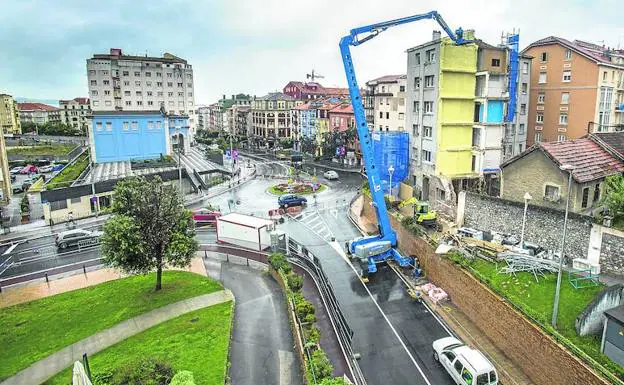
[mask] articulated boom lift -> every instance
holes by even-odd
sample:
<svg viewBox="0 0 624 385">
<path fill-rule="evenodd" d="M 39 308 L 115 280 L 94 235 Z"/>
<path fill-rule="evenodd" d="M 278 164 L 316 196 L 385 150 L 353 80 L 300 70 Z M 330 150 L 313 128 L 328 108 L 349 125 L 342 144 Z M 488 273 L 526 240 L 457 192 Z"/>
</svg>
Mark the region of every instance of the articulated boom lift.
<svg viewBox="0 0 624 385">
<path fill-rule="evenodd" d="M 410 258 L 404 257 L 396 250 L 397 244 L 396 232 L 391 227 L 387 211 L 378 168 L 375 163 L 371 138 L 366 122 L 364 108 L 356 78 L 349 46 L 357 46 L 375 37 L 388 28 L 425 19 L 434 19 L 457 45 L 461 45 L 473 42 L 463 39 L 463 31 L 460 27 L 454 34 L 436 10 L 428 13 L 416 15 L 352 29 L 349 35 L 343 37 L 339 44 L 346 75 L 356 123 L 356 128 L 366 169 L 371 194 L 378 222 L 379 235 L 358 238 L 347 242 L 346 246 L 348 254 L 354 255 L 360 262 L 363 277 L 367 277 L 369 273 L 377 272 L 376 264 L 392 258 L 401 266 L 409 266 Z"/>
</svg>

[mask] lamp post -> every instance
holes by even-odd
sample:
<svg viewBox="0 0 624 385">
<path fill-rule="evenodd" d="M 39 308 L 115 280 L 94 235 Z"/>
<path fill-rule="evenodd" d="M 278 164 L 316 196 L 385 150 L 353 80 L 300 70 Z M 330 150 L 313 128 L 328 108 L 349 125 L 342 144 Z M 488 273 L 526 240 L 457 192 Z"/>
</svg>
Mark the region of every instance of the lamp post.
<svg viewBox="0 0 624 385">
<path fill-rule="evenodd" d="M 528 203 L 532 198 L 531 196 L 527 191 L 524 195 L 524 199 L 525 203 L 524 210 L 523 218 L 521 235 L 520 246 L 523 250 L 524 248 L 524 238 L 526 222 L 527 212 L 528 207 Z"/>
<path fill-rule="evenodd" d="M 389 185 L 389 195 L 392 196 L 392 177 L 394 170 L 393 164 L 388 167 L 389 176 L 390 174 Z"/>
<path fill-rule="evenodd" d="M 558 309 L 560 293 L 560 288 L 561 284 L 565 245 L 569 207 L 571 191 L 572 177 L 572 172 L 575 166 L 569 165 L 561 165 L 560 170 L 569 172 L 568 179 L 568 190 L 566 200 L 566 206 L 564 220 L 564 224 L 561 244 L 560 259 L 559 263 L 557 281 L 554 301 L 553 308 L 553 312 L 551 324 L 556 329 L 558 314 Z"/>
</svg>

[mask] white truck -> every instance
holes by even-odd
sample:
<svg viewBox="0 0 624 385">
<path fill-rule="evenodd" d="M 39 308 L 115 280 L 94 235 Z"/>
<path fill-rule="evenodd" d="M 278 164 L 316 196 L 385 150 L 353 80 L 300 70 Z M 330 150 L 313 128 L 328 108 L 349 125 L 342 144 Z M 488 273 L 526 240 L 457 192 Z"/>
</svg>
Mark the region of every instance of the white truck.
<svg viewBox="0 0 624 385">
<path fill-rule="evenodd" d="M 274 224 L 271 220 L 235 213 L 231 213 L 226 215 L 218 217 L 216 226 L 217 238 L 217 242 L 222 243 L 227 243 L 259 251 L 265 250 L 271 246 L 271 233 L 274 229 Z"/>
</svg>

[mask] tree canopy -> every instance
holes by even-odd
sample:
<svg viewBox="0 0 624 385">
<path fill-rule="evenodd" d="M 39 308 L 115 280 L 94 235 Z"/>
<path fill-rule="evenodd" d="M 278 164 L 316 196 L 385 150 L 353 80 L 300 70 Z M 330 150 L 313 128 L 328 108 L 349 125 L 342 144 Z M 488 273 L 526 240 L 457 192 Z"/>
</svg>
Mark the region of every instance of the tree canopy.
<svg viewBox="0 0 624 385">
<path fill-rule="evenodd" d="M 624 175 L 613 175 L 605 178 L 604 193 L 601 203 L 608 208 L 610 216 L 613 216 L 615 223 L 624 220 Z"/>
<path fill-rule="evenodd" d="M 107 264 L 133 274 L 157 270 L 157 280 L 155 290 L 160 290 L 162 285 L 162 269 L 166 266 L 187 267 L 198 248 L 191 212 L 183 207 L 181 197 L 176 186 L 166 184 L 158 177 L 148 179 L 141 177 L 131 177 L 119 182 L 114 191 L 112 207 L 113 216 L 104 224 L 104 233 L 101 240 L 103 254 Z"/>
</svg>

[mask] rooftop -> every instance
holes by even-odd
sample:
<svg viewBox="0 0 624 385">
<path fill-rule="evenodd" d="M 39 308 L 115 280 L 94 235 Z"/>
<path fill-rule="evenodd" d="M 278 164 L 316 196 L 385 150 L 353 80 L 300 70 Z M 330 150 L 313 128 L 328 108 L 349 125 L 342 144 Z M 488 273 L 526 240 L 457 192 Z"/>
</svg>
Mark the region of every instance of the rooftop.
<svg viewBox="0 0 624 385">
<path fill-rule="evenodd" d="M 330 110 L 331 113 L 337 113 L 352 114 L 354 113 L 353 108 L 351 103 L 344 103 L 337 106 Z"/>
<path fill-rule="evenodd" d="M 536 150 L 540 150 L 558 166 L 567 165 L 575 166 L 572 175 L 574 180 L 579 183 L 583 183 L 603 178 L 624 171 L 624 164 L 620 160 L 613 156 L 594 141 L 588 138 L 579 139 L 557 142 L 538 143 L 528 149 L 522 153 L 501 164 L 501 169 Z"/>
<path fill-rule="evenodd" d="M 45 104 L 41 103 L 18 103 L 18 109 L 21 111 L 55 111 L 59 110 L 59 108 Z"/>
<path fill-rule="evenodd" d="M 222 221 L 239 224 L 257 229 L 273 224 L 273 221 L 257 217 L 235 213 L 231 213 L 226 215 L 225 215 L 218 218 L 218 221 Z"/>
<path fill-rule="evenodd" d="M 608 151 L 618 157 L 624 162 L 624 132 L 620 131 L 621 132 L 610 132 L 589 134 L 589 138 L 593 140 Z"/>
<path fill-rule="evenodd" d="M 621 322 L 619 323 L 624 323 L 624 305 L 620 305 L 620 306 L 615 307 L 604 312 L 605 316 L 606 316 Z"/>
<path fill-rule="evenodd" d="M 59 103 L 60 105 L 65 104 L 71 103 L 72 102 L 76 102 L 79 104 L 84 105 L 88 105 L 89 103 L 89 98 L 83 97 L 78 97 L 71 100 L 60 100 Z"/>
<path fill-rule="evenodd" d="M 121 161 L 117 162 L 101 163 L 96 164 L 92 171 L 89 172 L 85 179 L 80 181 L 80 184 L 88 184 L 108 180 L 119 179 L 134 176 L 155 174 L 164 171 L 171 170 L 175 170 L 176 166 L 170 167 L 147 168 L 136 170 L 132 170 L 130 161 Z"/>
<path fill-rule="evenodd" d="M 473 368 L 478 373 L 485 372 L 489 372 L 492 365 L 483 354 L 479 351 L 468 346 L 465 345 L 455 348 L 454 351 L 458 355 L 464 356 L 466 360 Z"/>
<path fill-rule="evenodd" d="M 145 61 L 149 61 L 167 63 L 174 63 L 187 64 L 187 61 L 169 53 L 164 53 L 162 57 L 156 57 L 129 55 L 124 55 L 121 49 L 111 48 L 109 54 L 94 54 L 93 59 L 123 60 Z"/>
<path fill-rule="evenodd" d="M 559 44 L 574 51 L 583 56 L 597 63 L 598 64 L 607 65 L 619 68 L 624 68 L 624 66 L 613 63 L 605 53 L 610 51 L 619 52 L 615 50 L 611 50 L 602 46 L 578 40 L 571 41 L 555 36 L 550 36 L 536 41 L 527 46 L 523 51 L 523 53 L 533 47 L 556 44 Z"/>
<path fill-rule="evenodd" d="M 399 75 L 387 75 L 371 80 L 366 83 L 368 85 L 384 83 L 395 83 L 403 79 L 407 79 L 407 75 L 403 74 Z"/>
<path fill-rule="evenodd" d="M 284 101 L 291 101 L 295 100 L 294 98 L 281 92 L 273 92 L 264 96 L 256 98 L 256 100 L 260 100 L 277 101 L 277 100 Z"/>
<path fill-rule="evenodd" d="M 300 88 L 303 92 L 311 94 L 324 95 L 348 95 L 349 93 L 348 88 L 326 87 L 322 86 L 320 83 L 314 82 L 307 82 L 307 83 L 296 81 L 291 81 L 285 86 L 287 87 L 292 86 Z"/>
<path fill-rule="evenodd" d="M 92 115 L 95 116 L 101 115 L 102 116 L 115 116 L 136 115 L 138 116 L 143 115 L 147 116 L 156 115 L 164 115 L 160 110 L 144 111 L 126 110 L 117 111 L 114 110 L 110 111 L 92 111 Z"/>
</svg>

